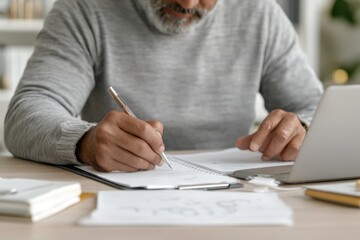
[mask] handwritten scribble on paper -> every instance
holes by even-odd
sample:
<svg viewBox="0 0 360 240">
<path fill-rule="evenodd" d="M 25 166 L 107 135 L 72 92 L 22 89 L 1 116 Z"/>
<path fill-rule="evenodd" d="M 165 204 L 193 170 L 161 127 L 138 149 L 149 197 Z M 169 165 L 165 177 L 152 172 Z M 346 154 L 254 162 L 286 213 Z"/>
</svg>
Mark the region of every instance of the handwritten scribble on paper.
<svg viewBox="0 0 360 240">
<path fill-rule="evenodd" d="M 275 193 L 260 194 L 256 193 L 232 192 L 182 191 L 167 190 L 161 191 L 143 191 L 120 191 L 100 192 L 98 198 L 97 209 L 93 212 L 89 218 L 82 220 L 81 224 L 88 225 L 232 225 L 257 224 L 271 225 L 275 224 L 286 225 L 292 225 L 292 212 L 278 197 Z"/>
</svg>

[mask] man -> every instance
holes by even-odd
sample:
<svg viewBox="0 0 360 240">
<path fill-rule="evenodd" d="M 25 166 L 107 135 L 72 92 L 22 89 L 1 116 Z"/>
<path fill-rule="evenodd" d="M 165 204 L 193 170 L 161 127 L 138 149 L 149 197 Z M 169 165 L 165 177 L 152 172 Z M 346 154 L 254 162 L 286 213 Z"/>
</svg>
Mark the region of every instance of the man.
<svg viewBox="0 0 360 240">
<path fill-rule="evenodd" d="M 274 158 L 285 160 L 295 160 L 306 133 L 305 127 L 310 121 L 322 92 L 322 86 L 311 69 L 298 45 L 295 32 L 284 14 L 274 0 L 59 0 L 46 20 L 44 27 L 38 37 L 36 47 L 14 97 L 11 102 L 7 116 L 5 138 L 8 149 L 16 156 L 39 161 L 60 164 L 87 164 L 101 171 L 128 171 L 147 170 L 163 165 L 159 154 L 166 150 L 223 148 L 235 146 L 263 153 L 263 160 Z M 246 136 L 254 121 L 254 103 L 258 90 L 264 97 L 267 109 L 271 112 L 254 134 Z M 117 107 L 106 91 L 112 85 L 137 115 L 138 119 L 117 111 Z M 149 122 L 141 119 L 156 119 Z"/>
</svg>

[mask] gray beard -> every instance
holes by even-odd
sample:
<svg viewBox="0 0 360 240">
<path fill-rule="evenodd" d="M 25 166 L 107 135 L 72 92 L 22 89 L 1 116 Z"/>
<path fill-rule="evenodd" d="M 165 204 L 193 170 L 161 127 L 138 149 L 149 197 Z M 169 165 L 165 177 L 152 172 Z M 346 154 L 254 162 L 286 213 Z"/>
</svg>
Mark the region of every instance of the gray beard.
<svg viewBox="0 0 360 240">
<path fill-rule="evenodd" d="M 179 19 L 172 16 L 164 12 L 164 7 L 168 6 L 162 3 L 162 0 L 138 0 L 139 4 L 142 6 L 145 11 L 150 22 L 154 25 L 156 29 L 163 33 L 168 34 L 173 34 L 186 33 L 196 28 L 198 24 L 208 13 L 208 11 L 201 9 L 190 10 L 194 16 L 190 19 Z M 174 7 L 171 8 L 174 9 Z"/>
</svg>

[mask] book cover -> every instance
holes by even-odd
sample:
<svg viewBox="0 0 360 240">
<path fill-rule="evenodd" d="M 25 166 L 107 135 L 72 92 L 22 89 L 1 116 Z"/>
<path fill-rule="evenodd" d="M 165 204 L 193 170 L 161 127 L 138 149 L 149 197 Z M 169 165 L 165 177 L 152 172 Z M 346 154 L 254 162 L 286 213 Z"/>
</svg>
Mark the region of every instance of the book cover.
<svg viewBox="0 0 360 240">
<path fill-rule="evenodd" d="M 305 195 L 318 199 L 330 202 L 337 203 L 360 208 L 360 192 L 357 186 L 357 182 L 348 182 L 344 183 L 328 184 L 310 186 L 306 187 Z"/>
</svg>

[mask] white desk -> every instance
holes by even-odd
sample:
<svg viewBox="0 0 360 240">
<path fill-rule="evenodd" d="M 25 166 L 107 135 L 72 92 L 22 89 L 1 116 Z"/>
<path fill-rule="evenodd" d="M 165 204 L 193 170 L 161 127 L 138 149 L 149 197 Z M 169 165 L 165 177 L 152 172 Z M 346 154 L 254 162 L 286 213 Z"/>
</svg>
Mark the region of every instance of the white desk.
<svg viewBox="0 0 360 240">
<path fill-rule="evenodd" d="M 207 240 L 238 239 L 251 240 L 264 239 L 305 240 L 310 239 L 343 240 L 360 239 L 360 209 L 346 207 L 313 200 L 304 196 L 302 190 L 293 192 L 280 192 L 280 197 L 294 210 L 295 225 L 291 227 L 91 227 L 81 227 L 76 225 L 78 219 L 90 213 L 95 207 L 95 198 L 88 199 L 53 216 L 35 224 L 16 222 L 10 222 L 0 221 L 0 239 L 9 240 L 25 239 L 48 240 L 89 240 L 93 239 L 100 240 L 114 239 L 118 240 L 123 239 L 130 240 L 134 239 L 161 240 L 179 240 L 202 239 Z M 113 188 L 55 167 L 4 156 L 0 158 L 0 177 L 31 178 L 50 180 L 64 180 L 79 181 L 86 192 L 95 192 L 101 190 L 109 190 Z"/>
</svg>

